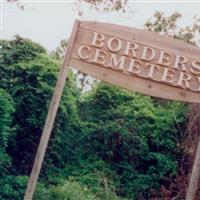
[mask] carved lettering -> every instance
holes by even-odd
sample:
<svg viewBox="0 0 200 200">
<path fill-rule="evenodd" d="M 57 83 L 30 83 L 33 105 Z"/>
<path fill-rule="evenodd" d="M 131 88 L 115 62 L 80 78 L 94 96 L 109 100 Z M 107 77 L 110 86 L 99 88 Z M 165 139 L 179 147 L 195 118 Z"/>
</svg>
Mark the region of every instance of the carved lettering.
<svg viewBox="0 0 200 200">
<path fill-rule="evenodd" d="M 129 51 L 130 52 L 132 53 L 132 57 L 135 58 L 137 58 L 136 52 L 138 49 L 138 45 L 134 43 L 132 43 L 128 41 L 127 43 L 126 41 L 126 47 L 125 48 L 124 55 L 129 55 Z"/>
<path fill-rule="evenodd" d="M 168 53 L 162 50 L 161 49 L 160 54 L 157 64 L 159 64 L 169 66 L 170 65 L 170 61 L 169 61 L 171 56 L 172 55 Z"/>
<path fill-rule="evenodd" d="M 135 74 L 139 74 L 141 71 L 142 62 L 138 60 L 132 59 L 131 59 L 127 72 Z"/>
<path fill-rule="evenodd" d="M 91 44 L 96 47 L 102 47 L 104 44 L 105 36 L 102 34 L 94 32 L 93 39 Z"/>
<path fill-rule="evenodd" d="M 163 74 L 161 80 L 164 82 L 173 83 L 174 81 L 175 70 L 167 68 L 164 68 Z"/>
<path fill-rule="evenodd" d="M 150 61 L 154 59 L 156 55 L 155 49 L 145 46 L 143 48 L 141 59 L 143 60 Z"/>
<path fill-rule="evenodd" d="M 179 80 L 178 81 L 177 85 L 182 87 L 182 88 L 186 87 L 186 88 L 190 89 L 190 82 L 189 82 L 191 79 L 193 77 L 189 74 L 188 73 L 180 72 Z"/>
<path fill-rule="evenodd" d="M 148 72 L 147 77 L 153 79 L 153 77 L 155 73 L 155 71 L 158 71 L 159 70 L 159 66 L 153 64 L 149 64 L 149 63 L 144 67 L 148 68 Z"/>
<path fill-rule="evenodd" d="M 185 56 L 181 55 L 177 55 L 172 52 L 168 52 L 154 47 L 146 46 L 135 41 L 133 42 L 122 39 L 115 37 L 111 37 L 100 33 L 94 32 L 91 42 L 87 45 L 79 45 L 77 49 L 77 57 L 86 62 L 97 64 L 99 66 L 105 67 L 127 74 L 131 75 L 132 74 L 142 78 L 152 80 L 163 84 L 172 85 L 181 88 L 190 90 L 196 92 L 200 92 L 200 76 L 198 77 L 200 74 L 200 60 L 190 60 Z"/>
<path fill-rule="evenodd" d="M 192 65 L 191 72 L 197 75 L 200 75 L 200 61 L 196 60 L 192 62 Z"/>
<path fill-rule="evenodd" d="M 111 53 L 110 61 L 108 65 L 110 67 L 118 68 L 119 69 L 124 70 L 124 66 L 126 57 L 124 56 L 122 56 L 118 59 L 116 55 L 116 54 Z"/>
<path fill-rule="evenodd" d="M 120 39 L 116 38 L 113 38 L 109 39 L 107 46 L 110 51 L 113 52 L 118 52 L 122 47 L 122 41 Z"/>
<path fill-rule="evenodd" d="M 197 91 L 200 91 L 200 77 L 196 77 L 198 82 L 198 87 Z"/>
<path fill-rule="evenodd" d="M 175 62 L 173 67 L 176 69 L 180 69 L 179 68 L 181 69 L 179 70 L 186 71 L 186 64 L 188 60 L 186 57 L 178 55 L 176 55 L 176 57 Z"/>
<path fill-rule="evenodd" d="M 77 52 L 79 57 L 84 60 L 88 59 L 89 58 L 88 54 L 91 49 L 90 47 L 82 45 L 83 46 L 80 46 Z M 85 49 L 85 53 L 83 53 L 84 51 Z M 83 55 L 84 54 L 86 55 Z"/>
<path fill-rule="evenodd" d="M 94 57 L 92 61 L 95 63 L 99 64 L 104 65 L 106 60 L 105 61 L 105 57 L 107 53 L 108 52 L 99 49 L 95 49 L 95 52 Z"/>
</svg>

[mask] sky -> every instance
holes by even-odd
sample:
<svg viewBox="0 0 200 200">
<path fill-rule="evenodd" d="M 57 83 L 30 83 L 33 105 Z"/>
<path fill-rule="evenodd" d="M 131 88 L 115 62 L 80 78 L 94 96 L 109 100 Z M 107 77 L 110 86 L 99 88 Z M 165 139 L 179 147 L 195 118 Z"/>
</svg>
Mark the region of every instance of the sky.
<svg viewBox="0 0 200 200">
<path fill-rule="evenodd" d="M 0 7 L 1 5 L 0 14 L 1 18 L 0 22 L 1 32 L 1 39 L 13 39 L 16 34 L 39 43 L 50 51 L 54 50 L 59 44 L 62 39 L 68 39 L 70 35 L 74 20 L 76 19 L 85 20 L 92 20 L 124 25 L 132 27 L 141 28 L 146 21 L 150 19 L 155 11 L 161 11 L 168 15 L 169 15 L 176 11 L 180 12 L 183 16 L 179 22 L 179 26 L 191 25 L 190 24 L 194 15 L 200 16 L 200 1 L 149 1 L 133 1 L 129 0 L 129 6 L 132 13 L 113 12 L 105 13 L 99 12 L 84 2 L 78 10 L 77 6 L 77 1 L 73 0 L 26 0 L 20 1 L 20 5 L 24 5 L 24 10 L 19 9 L 17 5 L 13 3 L 8 3 L 4 0 L 0 0 Z M 78 15 L 78 11 L 83 11 L 83 16 Z"/>
</svg>

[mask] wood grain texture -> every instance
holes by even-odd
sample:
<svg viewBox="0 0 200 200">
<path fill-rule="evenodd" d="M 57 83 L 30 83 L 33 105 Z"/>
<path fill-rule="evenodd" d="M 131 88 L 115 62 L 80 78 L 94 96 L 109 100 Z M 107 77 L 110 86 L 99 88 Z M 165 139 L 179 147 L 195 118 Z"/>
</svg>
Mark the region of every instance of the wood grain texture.
<svg viewBox="0 0 200 200">
<path fill-rule="evenodd" d="M 86 29 L 87 30 L 94 31 L 107 34 L 113 36 L 118 37 L 129 40 L 134 41 L 136 40 L 142 43 L 150 46 L 152 45 L 158 49 L 171 50 L 178 54 L 180 53 L 186 55 L 191 56 L 195 56 L 200 59 L 200 50 L 199 48 L 192 45 L 186 43 L 182 41 L 165 36 L 163 36 L 157 33 L 139 29 L 128 27 L 127 26 L 115 25 L 107 23 L 103 23 L 87 21 L 82 21 L 80 24 L 80 28 Z"/>
<path fill-rule="evenodd" d="M 70 61 L 70 65 L 75 67 L 87 74 L 89 74 L 99 79 L 132 91 L 139 92 L 144 94 L 167 99 L 200 103 L 200 95 L 198 88 L 195 92 L 192 88 L 199 87 L 200 74 L 193 71 L 193 63 L 195 59 L 200 64 L 200 49 L 196 47 L 178 40 L 147 31 L 123 26 L 104 23 L 83 21 L 81 22 L 77 37 L 72 52 Z M 182 73 L 183 71 L 188 73 L 193 79 L 189 88 L 188 87 L 184 88 L 177 87 L 178 84 L 167 84 L 159 80 L 158 76 L 162 76 L 161 72 L 151 80 L 145 78 L 137 75 L 129 75 L 115 69 L 109 68 L 104 64 L 98 64 L 92 61 L 90 54 L 90 59 L 80 59 L 77 53 L 77 49 L 79 49 L 81 45 L 85 45 L 89 47 L 91 51 L 90 53 L 95 51 L 91 43 L 94 32 L 100 33 L 106 36 L 106 41 L 114 37 L 122 41 L 126 41 L 142 46 L 152 47 L 156 53 L 155 59 L 150 61 L 153 64 L 157 64 L 159 59 L 158 56 L 159 52 L 163 51 L 168 53 L 170 56 L 170 66 L 159 64 L 159 67 L 166 68 L 173 68 L 173 63 L 176 63 L 177 56 L 182 56 L 187 58 L 187 67 L 182 69 L 178 67 L 174 69 L 176 72 L 176 79 L 181 77 L 178 72 Z M 199 143 L 188 189 L 187 191 L 186 200 L 194 200 L 199 178 L 200 174 L 200 141 Z M 115 52 L 116 56 L 124 56 L 123 52 L 126 47 L 124 42 L 123 42 L 122 47 L 119 51 Z M 107 49 L 106 43 L 98 49 L 100 49 L 106 52 L 105 55 L 105 61 L 108 60 L 107 54 L 109 54 L 108 47 Z M 137 52 L 140 58 L 141 56 L 141 48 Z M 130 58 L 132 55 L 125 55 Z"/>
<path fill-rule="evenodd" d="M 128 90 L 137 92 L 152 96 L 164 98 L 173 100 L 175 99 L 181 101 L 193 102 L 197 102 L 200 103 L 200 99 L 199 94 L 182 89 L 166 85 L 164 86 L 161 84 L 154 81 L 148 80 L 134 76 L 130 76 L 117 71 L 112 70 L 107 68 L 103 69 L 99 69 L 100 67 L 83 61 L 71 58 L 70 61 L 70 65 L 72 66 L 76 66 L 77 69 L 98 79 L 114 85 L 117 85 L 123 88 Z M 163 97 L 162 96 L 163 93 Z"/>
<path fill-rule="evenodd" d="M 57 112 L 60 100 L 66 80 L 68 68 L 68 64 L 71 52 L 76 36 L 79 24 L 79 20 L 76 20 L 73 28 L 70 40 L 68 44 L 64 61 L 63 66 L 61 67 L 59 75 L 54 92 L 48 112 L 48 113 L 45 124 L 37 151 L 35 159 L 31 173 L 26 191 L 25 193 L 24 200 L 32 200 L 35 189 L 39 175 L 44 157 L 47 147 L 51 133 L 55 119 Z"/>
<path fill-rule="evenodd" d="M 159 70 L 154 74 L 153 78 L 154 82 L 151 84 L 156 85 L 161 84 L 163 88 L 164 87 L 167 85 L 171 85 L 175 87 L 177 82 L 178 82 L 179 76 L 179 70 L 173 70 L 175 71 L 174 76 L 174 82 L 172 83 L 163 82 L 162 80 L 163 72 L 165 67 L 159 67 Z M 105 56 L 105 65 L 101 65 L 93 62 L 91 59 L 85 60 L 83 61 L 92 64 L 95 66 L 96 64 L 99 68 L 99 70 L 103 70 L 103 71 L 109 66 L 107 66 L 110 61 L 110 58 L 109 53 L 105 48 L 104 51 L 107 52 L 107 56 Z M 77 49 L 78 49 L 83 45 L 76 43 L 75 43 L 72 51 L 71 58 L 73 59 L 80 60 L 80 59 L 77 53 Z M 148 71 L 144 66 L 148 64 L 148 62 L 146 61 L 141 61 L 141 62 L 143 66 L 140 74 L 134 76 L 136 76 L 144 78 L 147 77 Z M 192 76 L 194 76 L 193 79 L 191 79 L 190 83 L 190 87 L 195 89 L 196 88 L 197 90 L 198 85 L 199 85 L 195 75 Z M 126 58 L 125 63 L 124 72 L 126 72 L 128 68 L 128 64 L 130 61 L 130 57 L 124 57 Z M 90 47 L 91 49 L 90 57 L 93 57 L 94 55 L 95 49 L 94 47 Z M 119 61 L 120 56 L 119 54 L 115 54 Z M 115 69 L 113 66 L 113 71 L 119 70 L 115 67 Z M 146 79 L 148 83 L 148 78 L 146 78 Z M 131 75 L 127 75 L 127 77 L 129 76 Z M 176 87 L 179 87 L 183 89 L 179 86 Z M 81 67 L 80 71 L 82 69 Z M 142 83 L 145 84 L 145 82 Z M 188 90 L 187 87 L 186 90 Z M 131 76 L 133 76 L 132 74 Z M 149 95 L 151 95 L 150 93 Z"/>
<path fill-rule="evenodd" d="M 156 53 L 156 57 L 150 62 L 154 64 L 155 64 L 158 59 L 160 50 L 162 50 L 171 54 L 171 63 L 174 63 L 175 59 L 175 55 L 180 55 L 184 56 L 188 58 L 188 64 L 192 64 L 191 63 L 194 59 L 198 59 L 200 62 L 200 49 L 190 45 L 189 46 L 191 49 L 194 48 L 196 49 L 195 54 L 191 54 L 190 50 L 185 51 L 188 44 L 178 41 L 178 43 L 181 43 L 181 45 L 186 45 L 186 46 L 183 52 L 177 45 L 177 48 L 173 46 L 171 46 L 171 48 L 168 47 L 168 43 L 165 36 L 161 36 L 162 40 L 164 40 L 163 42 L 167 42 L 165 47 L 160 40 L 160 47 L 156 46 L 159 45 L 153 42 L 156 40 L 149 41 L 145 43 L 143 38 L 139 37 L 134 37 L 134 40 L 131 40 L 132 37 L 129 36 L 125 37 L 124 34 L 120 35 L 120 33 L 118 34 L 115 32 L 114 36 L 122 40 L 122 46 L 121 50 L 116 54 L 120 55 L 124 55 L 123 54 L 125 47 L 126 42 L 132 42 L 137 44 L 143 46 L 153 47 L 155 49 Z M 91 44 L 90 44 L 92 40 L 94 31 L 81 28 L 80 27 L 77 35 L 76 44 L 85 44 L 89 46 L 91 46 Z M 113 36 L 106 31 L 98 32 L 101 30 L 97 30 L 94 32 L 97 32 L 102 33 L 106 35 L 106 40 L 108 40 L 113 37 Z M 141 57 L 141 52 L 142 48 L 141 48 L 137 50 L 138 56 L 139 57 Z M 105 43 L 101 49 L 104 50 L 108 50 Z M 168 40 L 172 40 L 177 42 L 176 40 L 167 37 Z M 186 70 L 187 72 L 192 74 L 187 67 Z M 145 31 L 145 33 L 152 34 L 152 32 L 149 32 Z M 130 52 L 128 56 L 128 57 L 132 57 Z M 156 34 L 158 38 L 160 35 Z M 129 35 L 133 36 L 132 35 L 131 32 Z M 169 64 L 169 68 L 173 68 L 170 66 Z M 145 36 L 148 37 L 150 36 Z"/>
<path fill-rule="evenodd" d="M 187 44 L 181 41 L 164 36 L 151 32 L 123 26 L 97 22 L 81 21 L 76 40 L 73 47 L 70 62 L 70 66 L 77 68 L 85 73 L 92 75 L 96 78 L 132 91 L 139 92 L 148 95 L 162 98 L 187 102 L 193 102 L 200 103 L 200 91 L 198 90 L 200 86 L 200 77 L 198 74 L 194 74 L 188 66 L 191 66 L 192 61 L 196 60 L 200 61 L 200 49 L 192 45 Z M 190 89 L 177 84 L 181 72 L 183 72 L 181 68 L 175 69 L 171 65 L 167 66 L 159 64 L 159 70 L 150 80 L 143 75 L 133 74 L 126 74 L 115 69 L 109 68 L 105 65 L 98 64 L 89 59 L 84 60 L 79 57 L 77 52 L 81 45 L 84 45 L 89 47 L 91 51 L 89 57 L 92 57 L 96 48 L 106 52 L 106 54 L 113 53 L 117 56 L 124 56 L 124 51 L 127 41 L 140 45 L 141 47 L 138 51 L 138 57 L 141 57 L 142 53 L 142 46 L 146 46 L 154 49 L 156 53 L 155 59 L 148 61 L 140 60 L 145 64 L 155 64 L 158 62 L 160 50 L 171 54 L 170 61 L 173 64 L 177 55 L 186 57 L 188 59 L 187 63 L 188 65 L 183 73 L 188 73 L 192 78 L 190 81 Z M 106 42 L 113 37 L 120 39 L 122 42 L 122 46 L 118 52 L 111 52 L 106 45 Z M 175 72 L 174 78 L 176 80 L 172 83 L 162 82 L 162 75 L 164 68 L 173 69 Z M 100 47 L 95 47 L 91 44 L 92 42 L 94 32 L 105 35 L 105 43 Z M 134 58 L 129 54 L 125 56 L 129 59 Z M 105 56 L 105 61 L 108 63 L 109 58 Z M 127 63 L 126 62 L 125 67 L 126 69 Z"/>
</svg>

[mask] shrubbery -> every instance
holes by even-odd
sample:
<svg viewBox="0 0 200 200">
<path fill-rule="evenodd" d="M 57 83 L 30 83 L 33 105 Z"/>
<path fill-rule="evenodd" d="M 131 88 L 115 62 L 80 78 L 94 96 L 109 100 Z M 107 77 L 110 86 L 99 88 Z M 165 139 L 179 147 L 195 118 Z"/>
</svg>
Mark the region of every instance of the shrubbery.
<svg viewBox="0 0 200 200">
<path fill-rule="evenodd" d="M 177 173 L 177 164 L 182 154 L 180 143 L 184 134 L 180 127 L 184 127 L 185 115 L 187 107 L 183 104 L 175 102 L 162 101 L 149 97 L 125 91 L 116 87 L 101 83 L 97 84 L 93 90 L 85 94 L 81 94 L 76 87 L 73 76 L 71 73 L 67 80 L 46 156 L 44 162 L 38 187 L 34 196 L 35 200 L 67 199 L 72 200 L 90 200 L 149 199 L 151 189 L 158 191 L 161 185 L 167 185 Z M 10 41 L 2 41 L 2 62 L 0 62 L 0 134 L 1 140 L 0 144 L 1 172 L 0 182 L 1 186 L 0 199 L 18 200 L 23 198 L 23 194 L 27 183 L 27 176 L 30 172 L 54 87 L 60 63 L 48 55 L 41 46 L 30 41 L 20 38 Z"/>
<path fill-rule="evenodd" d="M 8 172 L 9 167 L 11 167 L 11 160 L 10 156 L 6 153 L 6 149 L 8 146 L 8 141 L 14 132 L 14 131 L 12 128 L 11 121 L 12 123 L 12 114 L 14 111 L 14 104 L 12 99 L 8 93 L 5 90 L 1 89 L 0 90 L 0 177 L 1 177 L 7 174 Z"/>
<path fill-rule="evenodd" d="M 24 192 L 27 185 L 28 179 L 28 177 L 24 176 L 13 176 L 9 175 L 0 178 L 0 199 L 3 200 L 19 200 L 23 199 Z"/>
<path fill-rule="evenodd" d="M 123 196 L 127 196 L 132 199 L 137 196 L 139 198 L 143 197 L 148 198 L 149 188 L 158 188 L 162 183 L 167 181 L 176 174 L 177 162 L 181 152 L 177 146 L 180 142 L 183 134 L 177 127 L 184 123 L 186 108 L 183 104 L 175 102 L 167 102 L 160 105 L 156 103 L 151 98 L 136 94 L 132 94 L 115 87 L 104 84 L 100 84 L 91 94 L 87 95 L 80 104 L 80 116 L 85 125 L 85 132 L 84 141 L 82 148 L 84 158 L 95 156 L 107 163 L 108 168 L 115 172 L 115 182 L 120 184 L 118 193 Z"/>
</svg>

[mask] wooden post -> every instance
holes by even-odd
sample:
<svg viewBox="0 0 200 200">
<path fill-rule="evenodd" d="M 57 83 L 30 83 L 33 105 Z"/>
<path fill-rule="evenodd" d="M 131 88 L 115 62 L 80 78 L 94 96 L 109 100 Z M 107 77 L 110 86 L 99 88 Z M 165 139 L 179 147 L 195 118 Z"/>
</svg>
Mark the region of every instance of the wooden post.
<svg viewBox="0 0 200 200">
<path fill-rule="evenodd" d="M 59 76 L 56 85 L 54 92 L 49 109 L 45 124 L 40 141 L 40 142 L 35 159 L 30 177 L 26 191 L 24 198 L 24 200 L 32 200 L 32 199 L 35 189 L 39 175 L 44 157 L 48 143 L 52 129 L 57 111 L 64 86 L 66 81 L 68 68 L 68 64 L 70 57 L 71 52 L 76 36 L 79 25 L 79 21 L 77 19 L 74 24 L 74 25 L 68 45 L 63 65 L 60 70 Z"/>
<path fill-rule="evenodd" d="M 199 138 L 199 143 L 198 145 L 196 154 L 194 163 L 191 176 L 188 189 L 187 191 L 186 200 L 194 200 L 195 198 L 195 196 L 197 188 L 200 175 L 200 140 Z"/>
</svg>

